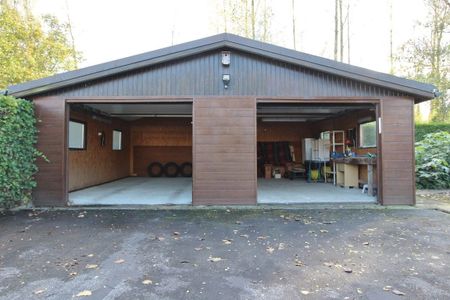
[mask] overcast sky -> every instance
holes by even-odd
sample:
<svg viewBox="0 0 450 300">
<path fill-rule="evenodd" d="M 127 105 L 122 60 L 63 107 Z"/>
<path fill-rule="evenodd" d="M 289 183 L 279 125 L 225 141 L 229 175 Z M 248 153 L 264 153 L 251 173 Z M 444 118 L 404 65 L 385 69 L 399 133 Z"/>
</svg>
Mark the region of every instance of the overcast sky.
<svg viewBox="0 0 450 300">
<path fill-rule="evenodd" d="M 84 60 L 81 66 L 87 66 L 153 50 L 171 45 L 172 41 L 176 44 L 220 33 L 218 27 L 217 0 L 162 0 L 32 0 L 33 9 L 36 14 L 55 14 L 61 21 L 65 21 L 70 17 L 77 49 L 83 53 Z M 389 72 L 389 0 L 351 0 L 350 15 L 351 63 L 357 65 L 384 72 Z M 329 58 L 333 58 L 334 26 L 334 0 L 296 0 L 297 50 Z M 415 34 L 415 25 L 418 20 L 423 20 L 426 15 L 423 0 L 393 0 L 394 48 L 398 47 Z M 293 49 L 291 0 L 269 0 L 273 9 L 272 43 Z"/>
</svg>

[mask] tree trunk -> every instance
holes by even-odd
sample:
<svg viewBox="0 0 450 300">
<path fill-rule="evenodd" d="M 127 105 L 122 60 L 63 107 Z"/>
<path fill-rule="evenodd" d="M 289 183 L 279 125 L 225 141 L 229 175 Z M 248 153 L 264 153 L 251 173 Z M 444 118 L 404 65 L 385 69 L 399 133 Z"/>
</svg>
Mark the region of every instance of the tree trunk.
<svg viewBox="0 0 450 300">
<path fill-rule="evenodd" d="M 251 0 L 251 21 L 252 37 L 254 39 L 256 39 L 255 26 L 255 9 L 254 0 Z"/>
<path fill-rule="evenodd" d="M 292 26 L 293 40 L 293 44 L 295 51 L 296 49 L 296 30 L 295 13 L 295 0 L 292 0 Z"/>
<path fill-rule="evenodd" d="M 340 43 L 340 61 L 343 62 L 344 43 L 343 40 L 344 25 L 342 15 L 342 0 L 339 0 L 339 25 Z"/>
<path fill-rule="evenodd" d="M 338 58 L 338 38 L 339 34 L 338 21 L 338 1 L 340 0 L 335 0 L 335 31 L 334 48 L 334 59 L 337 60 Z"/>
<path fill-rule="evenodd" d="M 350 4 L 348 1 L 347 6 L 347 56 L 348 60 L 347 61 L 349 65 L 350 63 Z"/>
</svg>

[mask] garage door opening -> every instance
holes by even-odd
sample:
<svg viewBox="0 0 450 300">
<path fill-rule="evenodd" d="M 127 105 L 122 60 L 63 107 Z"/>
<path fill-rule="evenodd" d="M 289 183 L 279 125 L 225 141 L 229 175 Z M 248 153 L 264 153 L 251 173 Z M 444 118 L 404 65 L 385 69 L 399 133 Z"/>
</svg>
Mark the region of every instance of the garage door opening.
<svg viewBox="0 0 450 300">
<path fill-rule="evenodd" d="M 192 103 L 161 103 L 74 103 L 69 105 L 67 153 L 69 205 L 145 205 L 192 204 Z"/>
<path fill-rule="evenodd" d="M 365 203 L 377 203 L 377 174 L 378 132 L 376 104 L 310 103 L 257 103 L 257 141 L 258 203 L 338 203 L 342 202 Z"/>
</svg>

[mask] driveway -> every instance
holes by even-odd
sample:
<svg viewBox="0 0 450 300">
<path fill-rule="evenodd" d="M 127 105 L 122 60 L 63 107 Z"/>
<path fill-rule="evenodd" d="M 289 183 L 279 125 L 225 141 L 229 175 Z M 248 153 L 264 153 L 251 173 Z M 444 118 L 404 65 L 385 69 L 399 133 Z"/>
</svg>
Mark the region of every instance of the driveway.
<svg viewBox="0 0 450 300">
<path fill-rule="evenodd" d="M 74 210 L 39 212 L 24 211 L 0 217 L 0 299 L 241 299 L 450 299 L 450 215 L 440 211 L 420 209 L 345 209 L 263 210 L 203 210 L 199 209 L 177 210 Z"/>
</svg>

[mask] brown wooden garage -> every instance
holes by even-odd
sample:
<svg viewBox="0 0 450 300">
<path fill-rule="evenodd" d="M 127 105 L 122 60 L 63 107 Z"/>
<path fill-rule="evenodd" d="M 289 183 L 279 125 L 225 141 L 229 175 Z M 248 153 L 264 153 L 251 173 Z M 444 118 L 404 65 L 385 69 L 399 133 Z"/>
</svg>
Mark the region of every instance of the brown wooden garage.
<svg viewBox="0 0 450 300">
<path fill-rule="evenodd" d="M 297 157 L 303 156 L 300 140 L 305 137 L 317 137 L 321 132 L 339 129 L 357 128 L 366 119 L 375 122 L 377 130 L 376 143 L 372 148 L 360 148 L 355 145 L 355 154 L 362 155 L 368 152 L 377 153 L 376 166 L 377 201 L 383 205 L 415 203 L 414 165 L 414 104 L 434 98 L 437 91 L 434 86 L 353 66 L 228 34 L 220 34 L 215 36 L 9 87 L 9 94 L 35 102 L 39 126 L 38 148 L 45 153 L 50 162 L 39 161 L 38 186 L 33 193 L 33 203 L 37 206 L 67 206 L 69 192 L 131 176 L 144 175 L 147 165 L 146 157 L 151 156 L 158 160 L 191 161 L 193 165 L 192 200 L 193 205 L 212 204 L 258 204 L 258 183 L 257 143 L 288 141 Z M 84 149 L 68 149 L 69 120 L 87 123 L 87 135 Z M 113 132 L 120 131 L 123 138 L 119 152 L 109 150 Z M 191 105 L 192 111 L 172 109 L 170 104 Z M 359 166 L 360 181 L 366 180 L 364 166 Z M 105 143 L 98 147 L 104 133 Z M 126 109 L 133 109 L 132 114 L 126 115 Z"/>
</svg>

